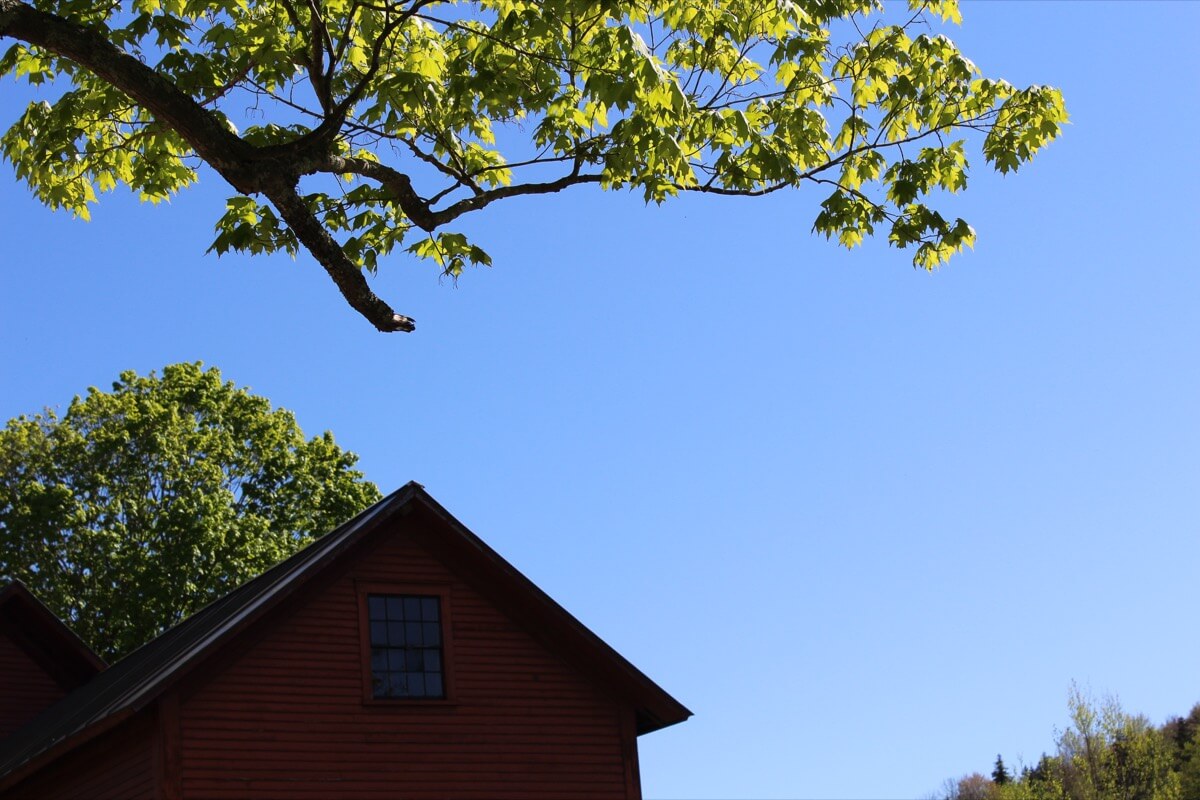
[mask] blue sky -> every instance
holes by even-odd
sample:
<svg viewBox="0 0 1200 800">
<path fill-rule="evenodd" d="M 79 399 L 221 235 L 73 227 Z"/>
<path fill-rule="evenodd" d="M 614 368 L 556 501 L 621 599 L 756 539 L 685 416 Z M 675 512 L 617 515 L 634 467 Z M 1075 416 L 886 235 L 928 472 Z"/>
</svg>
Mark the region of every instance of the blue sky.
<svg viewBox="0 0 1200 800">
<path fill-rule="evenodd" d="M 809 234 L 820 192 L 747 200 L 688 199 L 648 209 L 634 196 L 585 191 L 497 206 L 471 228 L 497 265 L 442 283 L 429 266 L 396 259 L 381 270 L 377 290 L 420 324 L 415 335 L 379 335 L 345 306 L 312 261 L 204 256 L 226 190 L 212 177 L 166 206 L 147 207 L 121 195 L 106 197 L 87 224 L 42 209 L 10 178 L 0 193 L 4 242 L 0 280 L 0 417 L 63 406 L 89 385 L 107 386 L 119 371 L 199 359 L 295 412 L 310 435 L 329 428 L 385 492 L 413 478 L 525 573 L 696 713 L 692 721 L 641 739 L 643 785 L 648 798 L 894 798 L 927 795 L 949 777 L 989 769 L 998 752 L 1013 766 L 1051 749 L 1072 679 L 1160 722 L 1200 701 L 1200 643 L 1191 631 L 1200 551 L 1200 455 L 1196 238 L 1200 109 L 1200 3 L 967 2 L 956 40 L 987 74 L 1062 87 L 1073 119 L 1066 136 L 1014 178 L 977 172 L 959 207 L 980 233 L 977 248 L 933 275 L 911 269 L 907 255 L 874 244 L 849 253 Z M 14 90 L 0 89 L 0 116 L 12 118 Z"/>
</svg>

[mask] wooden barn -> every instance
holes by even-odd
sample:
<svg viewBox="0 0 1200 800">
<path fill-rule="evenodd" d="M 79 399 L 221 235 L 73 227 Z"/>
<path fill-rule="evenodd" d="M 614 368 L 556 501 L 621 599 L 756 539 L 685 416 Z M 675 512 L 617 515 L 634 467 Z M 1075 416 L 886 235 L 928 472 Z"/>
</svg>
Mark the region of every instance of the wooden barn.
<svg viewBox="0 0 1200 800">
<path fill-rule="evenodd" d="M 450 515 L 418 485 L 411 483 L 312 545 L 197 613 L 112 666 L 107 667 L 22 586 L 14 583 L 0 593 L 0 798 L 59 798 L 286 798 L 290 800 L 356 798 L 532 800 L 536 798 L 641 798 L 636 737 L 682 721 L 690 712 L 596 636 Z"/>
</svg>

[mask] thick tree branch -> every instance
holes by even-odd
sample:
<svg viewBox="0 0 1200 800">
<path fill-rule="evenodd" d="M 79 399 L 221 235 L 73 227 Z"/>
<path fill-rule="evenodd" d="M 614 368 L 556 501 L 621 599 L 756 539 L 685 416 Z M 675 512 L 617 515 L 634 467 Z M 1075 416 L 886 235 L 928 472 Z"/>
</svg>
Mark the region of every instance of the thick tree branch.
<svg viewBox="0 0 1200 800">
<path fill-rule="evenodd" d="M 308 61 L 305 65 L 310 83 L 323 111 L 327 114 L 331 111 L 332 103 L 324 64 L 323 45 L 328 33 L 322 38 L 323 23 L 320 18 L 319 10 L 313 7 L 310 12 Z M 289 0 L 282 0 L 281 4 L 293 27 L 297 31 L 305 30 L 305 26 L 295 5 Z"/>
<path fill-rule="evenodd" d="M 505 186 L 483 191 L 479 194 L 459 201 L 444 209 L 433 213 L 433 217 L 437 225 L 443 225 L 468 212 L 478 210 L 500 199 L 517 196 L 556 193 L 571 186 L 590 183 L 600 183 L 604 177 L 599 174 L 571 174 L 553 181 Z"/>
<path fill-rule="evenodd" d="M 109 30 L 127 19 L 116 3 L 85 25 L 40 9 L 72 7 L 67 3 L 0 0 L 0 39 L 12 38 L 33 48 L 32 59 L 18 52 L 4 64 L 38 83 L 59 67 L 83 91 L 50 109 L 54 127 L 43 137 L 37 112 L 21 117 L 6 153 L 40 198 L 82 213 L 90 200 L 88 180 L 106 188 L 117 180 L 156 196 L 183 185 L 193 158 L 206 163 L 243 195 L 264 195 L 280 216 L 249 213 L 236 200 L 219 223 L 218 250 L 270 250 L 299 241 L 325 269 L 350 304 L 381 330 L 412 330 L 412 321 L 394 312 L 369 289 L 360 265 L 374 266 L 414 226 L 430 233 L 504 198 L 556 193 L 571 186 L 605 182 L 599 164 L 623 164 L 617 185 L 649 187 L 650 200 L 673 194 L 660 171 L 660 145 L 671 145 L 676 191 L 757 197 L 809 182 L 838 185 L 837 201 L 824 203 L 816 228 L 852 247 L 881 217 L 893 221 L 892 243 L 925 242 L 913 262 L 934 266 L 974 236 L 960 219 L 951 226 L 923 202 L 897 209 L 892 200 L 965 185 L 968 165 L 956 142 L 948 152 L 942 134 L 976 129 L 988 134 L 983 155 L 1004 173 L 1016 168 L 1057 135 L 1067 115 L 1057 90 L 1035 87 L 1019 92 L 1004 82 L 971 79 L 975 70 L 944 37 L 907 39 L 892 29 L 860 27 L 856 14 L 834 9 L 801 26 L 790 4 L 756 3 L 733 12 L 737 26 L 713 19 L 672 29 L 663 4 L 644 8 L 645 15 L 599 7 L 587 21 L 544 10 L 550 26 L 499 19 L 478 3 L 445 18 L 432 8 L 448 0 L 286 0 L 224 8 L 191 4 L 145 26 L 145 17 Z M 241 138 L 213 104 L 234 88 L 247 91 L 264 119 Z M 487 260 L 476 247 L 444 234 L 409 250 L 460 271 L 463 259 Z M 533 150 L 510 162 L 486 131 L 499 128 L 508 133 L 531 132 Z M 335 197 L 299 194 L 306 175 L 326 186 L 347 173 L 363 180 Z M 833 49 L 827 27 L 846 18 L 861 41 Z M 164 140 L 139 140 L 131 133 L 147 121 L 174 132 Z M 882 187 L 888 200 L 876 205 L 856 189 L 861 181 Z M 942 146 L 907 159 L 904 146 L 928 138 Z M 828 127 L 843 111 L 832 103 L 844 104 L 847 117 L 834 150 Z M 267 47 L 259 47 L 259 10 L 268 9 Z M 141 62 L 142 54 L 162 53 L 161 70 Z M 615 110 L 621 118 L 610 127 L 596 109 Z M 559 178 L 500 186 L 519 171 L 521 179 Z M 765 63 L 755 63 L 768 51 L 785 53 Z M 97 76 L 83 79 L 68 62 Z M 309 83 L 321 106 L 308 102 Z M 381 163 L 393 151 L 402 160 Z"/>
<path fill-rule="evenodd" d="M 258 149 L 241 139 L 226 126 L 224 121 L 145 64 L 116 47 L 100 33 L 56 15 L 36 9 L 19 0 L 0 0 L 0 38 L 9 37 L 41 48 L 84 67 L 126 94 L 189 144 L 197 155 L 243 195 L 265 194 L 300 241 L 326 270 L 350 305 L 382 331 L 413 331 L 414 320 L 396 313 L 370 289 L 360 269 L 355 266 L 294 190 L 299 175 L 312 170 L 304 166 L 316 160 L 315 149 L 321 146 L 321 137 L 304 137 L 291 144 Z"/>
<path fill-rule="evenodd" d="M 81 65 L 119 89 L 180 135 L 199 156 L 242 193 L 253 193 L 246 167 L 254 160 L 254 148 L 239 138 L 217 117 L 152 69 L 118 48 L 97 32 L 59 16 L 35 9 L 19 0 L 0 0 L 0 37 L 11 37 L 39 47 Z"/>
<path fill-rule="evenodd" d="M 352 157 L 331 156 L 314 171 L 340 174 L 353 174 L 372 179 L 381 184 L 396 202 L 404 213 L 415 225 L 428 232 L 433 231 L 439 224 L 430 209 L 429 204 L 420 198 L 414 190 L 409 176 L 381 163 L 360 158 Z"/>
<path fill-rule="evenodd" d="M 362 272 L 346 255 L 342 248 L 315 216 L 297 192 L 294 182 L 281 179 L 264 186 L 263 193 L 272 203 L 301 243 L 321 264 L 337 286 L 348 303 L 383 332 L 412 332 L 416 323 L 409 317 L 397 314 L 371 290 Z"/>
<path fill-rule="evenodd" d="M 793 185 L 791 181 L 772 184 L 759 189 L 730 189 L 709 184 L 699 185 L 691 185 L 673 184 L 674 188 L 683 191 L 729 196 L 756 197 L 770 194 Z"/>
<path fill-rule="evenodd" d="M 413 0 L 412 5 L 400 12 L 398 16 L 385 24 L 372 45 L 372 51 L 366 71 L 361 74 L 358 81 L 350 89 L 334 110 L 331 118 L 337 117 L 340 126 L 348 117 L 351 109 L 361 98 L 369 85 L 383 65 L 382 57 L 385 46 L 393 45 L 392 36 L 398 30 L 424 6 L 439 2 L 439 0 Z"/>
<path fill-rule="evenodd" d="M 495 201 L 504 198 L 525 195 L 554 193 L 574 185 L 600 182 L 602 175 L 583 175 L 571 174 L 550 182 L 520 184 L 486 190 L 437 211 L 432 210 L 429 203 L 418 196 L 414 190 L 409 176 L 383 164 L 365 159 L 330 156 L 316 171 L 344 174 L 355 174 L 378 181 L 390 194 L 408 218 L 419 227 L 430 232 L 468 212 L 481 209 Z"/>
</svg>

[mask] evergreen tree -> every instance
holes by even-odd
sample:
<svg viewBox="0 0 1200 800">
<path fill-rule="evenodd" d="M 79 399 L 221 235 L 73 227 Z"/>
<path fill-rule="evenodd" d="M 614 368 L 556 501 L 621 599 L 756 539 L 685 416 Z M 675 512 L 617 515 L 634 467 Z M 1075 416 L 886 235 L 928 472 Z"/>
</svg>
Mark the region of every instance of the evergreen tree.
<svg viewBox="0 0 1200 800">
<path fill-rule="evenodd" d="M 1010 783 L 1011 777 L 1007 770 L 1000 754 L 998 754 L 992 774 L 992 780 L 997 785 L 1004 785 Z"/>
</svg>

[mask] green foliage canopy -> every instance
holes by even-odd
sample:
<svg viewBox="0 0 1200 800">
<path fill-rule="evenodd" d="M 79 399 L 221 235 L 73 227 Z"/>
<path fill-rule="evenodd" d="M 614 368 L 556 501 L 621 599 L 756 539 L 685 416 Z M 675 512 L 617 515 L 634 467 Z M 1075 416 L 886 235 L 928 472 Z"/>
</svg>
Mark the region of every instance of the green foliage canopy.
<svg viewBox="0 0 1200 800">
<path fill-rule="evenodd" d="M 1097 703 L 1074 685 L 1069 698 L 1071 725 L 1058 736 L 1057 766 L 1065 797 L 1075 800 L 1177 800 L 1179 796 L 1179 776 L 1172 771 L 1171 743 L 1143 716 L 1131 715 L 1123 711 L 1114 697 Z"/>
<path fill-rule="evenodd" d="M 975 240 L 970 224 L 937 211 L 939 200 L 968 186 L 968 139 L 997 170 L 1014 171 L 1059 134 L 1067 116 L 1059 91 L 1043 86 L 1021 88 L 987 77 L 936 27 L 961 20 L 956 0 L 915 0 L 885 8 L 882 0 L 271 0 L 133 0 L 0 0 L 0 37 L 12 42 L 0 60 L 0 74 L 63 90 L 29 106 L 0 141 L 4 155 L 42 203 L 86 217 L 98 193 L 124 184 L 155 202 L 194 182 L 204 162 L 236 190 L 216 224 L 215 252 L 309 251 L 331 276 L 348 302 L 381 330 L 412 330 L 413 322 L 375 296 L 363 277 L 398 247 L 456 277 L 467 264 L 490 264 L 488 253 L 451 227 L 460 217 L 510 197 L 556 192 L 581 183 L 638 190 L 647 201 L 661 202 L 682 192 L 753 196 L 811 184 L 823 197 L 812 228 L 850 248 L 878 232 L 899 248 L 914 247 L 914 264 L 931 269 Z"/>
<path fill-rule="evenodd" d="M 329 432 L 306 441 L 292 415 L 222 379 L 218 370 L 180 363 L 145 377 L 126 371 L 107 393 L 92 387 L 85 398 L 76 397 L 62 418 L 51 412 L 12 420 L 0 432 L 0 577 L 21 579 L 105 658 L 120 657 L 210 601 L 256 575 L 380 498 L 377 488 L 352 467 L 357 457 L 338 448 Z"/>
<path fill-rule="evenodd" d="M 1009 774 L 999 755 L 990 782 L 978 773 L 947 781 L 942 791 L 934 796 L 944 800 L 1200 800 L 1200 705 L 1195 706 L 1187 717 L 1176 717 L 1157 729 L 1144 716 L 1127 714 L 1114 697 L 1096 701 L 1073 684 L 1068 699 L 1070 725 L 1056 734 L 1057 753 L 1042 756 L 1033 768 L 1025 767 L 1016 777 Z"/>
</svg>

